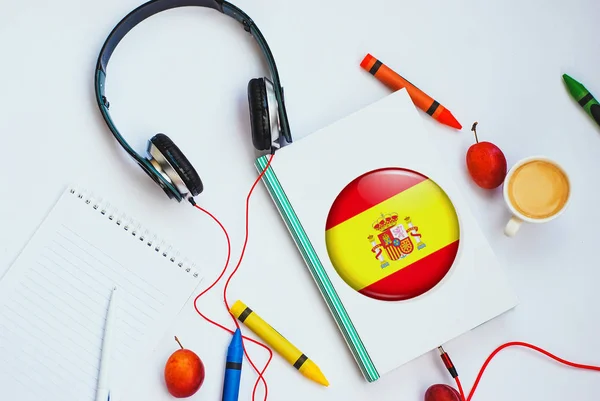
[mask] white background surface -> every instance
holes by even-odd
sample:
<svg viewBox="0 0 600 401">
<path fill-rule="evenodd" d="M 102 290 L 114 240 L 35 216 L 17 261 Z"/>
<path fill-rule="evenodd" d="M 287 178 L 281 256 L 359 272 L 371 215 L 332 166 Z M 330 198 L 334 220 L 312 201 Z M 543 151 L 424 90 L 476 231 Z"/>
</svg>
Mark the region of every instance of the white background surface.
<svg viewBox="0 0 600 401">
<path fill-rule="evenodd" d="M 384 96 L 389 91 L 358 66 L 369 51 L 447 106 L 465 126 L 460 134 L 425 117 L 425 124 L 434 135 L 496 254 L 507 270 L 522 303 L 515 310 L 446 345 L 468 389 L 488 352 L 507 340 L 530 341 L 564 357 L 584 363 L 600 363 L 597 341 L 598 269 L 597 252 L 600 193 L 595 175 L 600 166 L 600 130 L 567 94 L 560 76 L 567 71 L 600 97 L 600 44 L 596 38 L 600 3 L 591 0 L 522 2 L 516 1 L 347 2 L 342 0 L 289 2 L 239 0 L 236 4 L 250 15 L 264 33 L 275 56 L 285 89 L 290 122 L 296 140 Z M 6 270 L 69 182 L 77 182 L 106 196 L 173 242 L 205 268 L 210 283 L 224 262 L 225 242 L 213 222 L 187 205 L 171 201 L 120 149 L 100 117 L 93 95 L 93 73 L 99 49 L 116 22 L 141 3 L 130 0 L 96 2 L 71 0 L 15 2 L 0 2 L 0 127 L 3 157 L 0 217 L 0 272 Z M 243 200 L 256 174 L 252 165 L 254 154 L 250 141 L 246 85 L 250 78 L 268 73 L 253 41 L 236 22 L 211 10 L 180 9 L 153 17 L 129 35 L 115 53 L 108 71 L 108 93 L 115 122 L 139 152 L 156 132 L 166 132 L 181 147 L 202 176 L 206 188 L 198 202 L 219 216 L 231 232 L 234 256 L 238 256 L 243 238 Z M 270 400 L 420 400 L 430 383 L 451 382 L 434 351 L 369 385 L 363 380 L 264 188 L 260 185 L 251 204 L 251 231 L 247 257 L 231 287 L 230 299 L 243 299 L 317 362 L 333 385 L 326 389 L 306 380 L 276 356 L 267 374 Z M 544 226 L 525 226 L 515 239 L 504 238 L 501 228 L 509 216 L 499 191 L 486 192 L 473 186 L 465 172 L 464 154 L 473 141 L 469 127 L 477 119 L 480 140 L 491 140 L 503 149 L 510 165 L 531 154 L 544 154 L 560 161 L 571 174 L 574 192 L 570 209 L 559 219 Z M 526 399 L 533 400 L 596 399 L 599 375 L 560 367 L 531 352 L 516 349 L 502 352 L 487 370 L 474 400 Z M 231 337 L 197 318 L 189 303 L 152 357 L 153 362 L 139 371 L 140 382 L 132 385 L 136 400 L 169 400 L 160 376 L 165 360 L 176 348 L 173 333 L 203 358 L 208 369 L 205 384 L 193 399 L 220 399 L 225 348 Z M 217 291 L 199 304 L 208 314 L 231 326 Z M 241 399 L 248 400 L 256 376 L 245 366 Z M 250 347 L 251 356 L 262 362 L 265 352 Z M 382 333 L 382 337 L 402 341 L 399 333 Z"/>
</svg>

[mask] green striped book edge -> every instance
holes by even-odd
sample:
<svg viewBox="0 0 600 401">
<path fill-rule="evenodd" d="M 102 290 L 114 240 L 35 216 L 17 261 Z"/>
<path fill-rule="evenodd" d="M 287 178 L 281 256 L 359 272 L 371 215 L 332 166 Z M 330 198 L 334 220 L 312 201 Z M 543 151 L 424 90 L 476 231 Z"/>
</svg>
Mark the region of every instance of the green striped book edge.
<svg viewBox="0 0 600 401">
<path fill-rule="evenodd" d="M 370 382 L 376 381 L 380 376 L 355 328 L 330 279 L 313 247 L 271 166 L 269 166 L 262 179 L 294 240 L 305 262 L 346 341 L 364 377 Z M 267 155 L 256 159 L 255 166 L 261 173 L 268 164 Z"/>
</svg>

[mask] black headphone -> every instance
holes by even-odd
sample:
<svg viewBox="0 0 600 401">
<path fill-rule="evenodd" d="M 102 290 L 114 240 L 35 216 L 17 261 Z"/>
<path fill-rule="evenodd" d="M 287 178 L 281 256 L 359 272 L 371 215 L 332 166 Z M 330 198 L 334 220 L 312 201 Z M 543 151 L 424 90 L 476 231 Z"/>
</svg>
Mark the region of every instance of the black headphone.
<svg viewBox="0 0 600 401">
<path fill-rule="evenodd" d="M 160 133 L 150 139 L 147 148 L 148 158 L 144 158 L 133 150 L 116 128 L 109 114 L 109 103 L 105 95 L 106 68 L 112 54 L 119 42 L 139 23 L 157 13 L 174 8 L 188 6 L 196 6 L 212 8 L 237 20 L 255 38 L 265 57 L 272 76 L 272 81 L 265 77 L 251 79 L 247 87 L 253 146 L 260 151 L 274 152 L 281 147 L 281 137 L 290 144 L 292 140 L 284 100 L 283 89 L 280 82 L 274 58 L 263 35 L 250 17 L 237 7 L 223 0 L 151 0 L 132 11 L 116 25 L 106 40 L 101 50 L 97 63 L 95 75 L 95 87 L 96 99 L 101 113 L 112 133 L 123 148 L 164 191 L 170 198 L 179 201 L 189 196 L 190 201 L 203 191 L 203 184 L 197 172 L 181 151 L 167 135 Z"/>
</svg>

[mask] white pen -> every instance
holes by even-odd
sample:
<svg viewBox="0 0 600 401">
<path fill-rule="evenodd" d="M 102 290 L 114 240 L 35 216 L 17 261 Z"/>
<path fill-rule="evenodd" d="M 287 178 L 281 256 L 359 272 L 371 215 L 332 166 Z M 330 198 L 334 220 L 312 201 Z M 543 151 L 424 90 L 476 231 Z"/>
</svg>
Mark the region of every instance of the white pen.
<svg viewBox="0 0 600 401">
<path fill-rule="evenodd" d="M 105 323 L 104 333 L 101 356 L 100 369 L 97 388 L 96 401 L 105 401 L 110 400 L 109 369 L 110 365 L 110 359 L 112 351 L 112 340 L 114 323 L 116 311 L 116 292 L 117 290 L 115 286 L 112 291 Z"/>
</svg>

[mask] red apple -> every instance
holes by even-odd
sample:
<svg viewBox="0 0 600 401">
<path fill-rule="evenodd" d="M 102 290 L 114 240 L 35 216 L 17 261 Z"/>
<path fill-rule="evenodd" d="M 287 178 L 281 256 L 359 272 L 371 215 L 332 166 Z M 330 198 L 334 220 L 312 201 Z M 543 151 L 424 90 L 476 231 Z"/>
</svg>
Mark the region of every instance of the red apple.
<svg viewBox="0 0 600 401">
<path fill-rule="evenodd" d="M 495 145 L 489 142 L 479 142 L 476 131 L 477 121 L 472 125 L 472 130 L 475 134 L 476 143 L 469 148 L 466 157 L 466 162 L 469 173 L 474 182 L 483 189 L 494 189 L 501 185 L 507 173 L 507 161 L 502 151 Z"/>
<path fill-rule="evenodd" d="M 205 369 L 202 361 L 193 351 L 183 348 L 177 337 L 175 338 L 181 348 L 173 353 L 169 358 L 166 363 L 164 371 L 164 376 L 167 388 L 170 394 L 177 398 L 182 398 L 189 397 L 196 393 L 203 383 L 205 376 Z"/>
<path fill-rule="evenodd" d="M 429 387 L 426 392 L 424 397 L 424 401 L 462 401 L 461 397 L 458 391 L 452 387 L 444 384 L 436 384 Z"/>
</svg>

